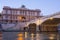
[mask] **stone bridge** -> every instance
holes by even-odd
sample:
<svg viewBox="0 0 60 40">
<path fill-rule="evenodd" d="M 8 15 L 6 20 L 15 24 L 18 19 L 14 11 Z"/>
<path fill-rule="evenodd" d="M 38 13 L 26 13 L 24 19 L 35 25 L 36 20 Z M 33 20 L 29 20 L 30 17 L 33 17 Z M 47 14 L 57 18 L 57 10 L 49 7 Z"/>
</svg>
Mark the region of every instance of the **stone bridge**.
<svg viewBox="0 0 60 40">
<path fill-rule="evenodd" d="M 44 26 L 58 26 L 60 23 L 60 12 L 57 13 L 55 13 L 52 15 L 46 16 L 32 20 L 30 22 L 22 23 L 23 25 L 24 23 L 23 27 L 28 27 L 30 24 L 35 23 L 37 26 L 37 30 L 39 25 Z M 20 24 L 18 22 L 17 25 L 16 23 L 14 27 L 10 27 L 6 29 L 20 29 Z M 22 27 L 21 28 L 22 30 Z"/>
<path fill-rule="evenodd" d="M 29 22 L 27 22 L 26 26 L 27 26 L 32 23 L 35 23 L 37 26 L 40 25 L 48 20 L 50 20 L 48 19 L 55 21 L 52 19 L 56 19 L 57 20 L 60 19 L 60 12 L 54 14 L 53 15 L 45 16 L 44 17 L 32 20 Z M 60 21 L 60 20 L 59 20 L 59 21 Z"/>
</svg>

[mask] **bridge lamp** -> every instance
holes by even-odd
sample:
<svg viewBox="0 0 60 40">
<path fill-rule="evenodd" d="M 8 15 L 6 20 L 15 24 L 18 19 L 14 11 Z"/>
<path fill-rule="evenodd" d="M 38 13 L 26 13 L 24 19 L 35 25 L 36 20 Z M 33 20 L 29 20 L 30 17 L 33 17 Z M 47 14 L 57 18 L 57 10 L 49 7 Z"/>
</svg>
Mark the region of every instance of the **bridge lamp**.
<svg viewBox="0 0 60 40">
<path fill-rule="evenodd" d="M 38 19 L 36 22 L 38 26 L 40 22 L 39 21 Z"/>
<path fill-rule="evenodd" d="M 43 23 L 42 22 L 42 20 L 39 20 L 39 24 Z"/>
<path fill-rule="evenodd" d="M 52 20 L 55 18 L 51 17 L 48 19 Z"/>
<path fill-rule="evenodd" d="M 37 20 L 36 24 L 37 22 L 37 25 L 40 25 L 42 21 L 43 20 Z"/>
</svg>

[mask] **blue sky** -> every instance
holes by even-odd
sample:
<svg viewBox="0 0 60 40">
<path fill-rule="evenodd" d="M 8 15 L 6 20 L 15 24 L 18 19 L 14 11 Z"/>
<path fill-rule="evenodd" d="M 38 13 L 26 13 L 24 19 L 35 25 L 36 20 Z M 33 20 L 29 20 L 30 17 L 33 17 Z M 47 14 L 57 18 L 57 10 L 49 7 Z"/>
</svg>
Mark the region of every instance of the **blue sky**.
<svg viewBox="0 0 60 40">
<path fill-rule="evenodd" d="M 25 5 L 27 8 L 32 9 L 40 9 L 41 11 L 41 15 L 51 15 L 52 14 L 60 11 L 60 0 L 0 0 L 0 13 L 2 10 L 3 6 L 9 6 L 13 8 L 17 8 L 22 6 L 20 5 Z"/>
</svg>

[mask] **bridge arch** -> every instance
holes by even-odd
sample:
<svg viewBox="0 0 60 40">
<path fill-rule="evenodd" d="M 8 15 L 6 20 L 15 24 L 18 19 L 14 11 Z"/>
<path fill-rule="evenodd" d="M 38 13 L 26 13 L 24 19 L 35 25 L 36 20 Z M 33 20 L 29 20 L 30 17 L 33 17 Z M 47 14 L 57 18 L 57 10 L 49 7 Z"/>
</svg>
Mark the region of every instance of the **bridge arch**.
<svg viewBox="0 0 60 40">
<path fill-rule="evenodd" d="M 41 24 L 40 25 L 48 20 L 58 19 L 56 20 L 60 19 L 60 12 L 49 16 L 48 16 L 44 19 L 43 19 Z"/>
<path fill-rule="evenodd" d="M 60 23 L 60 14 L 54 14 L 56 15 L 52 15 L 44 19 L 42 23 L 40 24 L 41 26 L 41 30 L 44 31 L 51 31 L 58 32 L 56 31 L 60 30 L 60 28 L 58 28 L 58 27 Z"/>
<path fill-rule="evenodd" d="M 29 22 L 27 22 L 27 26 L 32 23 L 36 23 L 38 27 L 38 25 L 40 25 L 46 21 L 50 19 L 52 20 L 52 19 L 56 18 L 60 18 L 60 12 L 54 14 L 53 15 L 45 16 L 41 18 L 39 18 L 32 20 Z"/>
<path fill-rule="evenodd" d="M 52 31 L 52 30 L 54 31 L 57 31 L 57 26 L 58 26 L 58 24 L 60 24 L 60 13 L 56 13 L 57 14 L 49 15 L 49 16 L 45 16 L 46 17 L 38 18 L 38 19 L 33 20 L 27 23 L 28 24 L 34 23 L 37 24 L 37 27 L 41 27 L 41 25 L 44 25 L 45 28 L 46 28 L 45 26 L 47 26 L 50 25 L 47 29 L 42 29 L 43 27 L 42 27 L 41 30 L 49 30 L 49 31 Z M 49 27 L 51 30 L 49 30 Z M 47 25 L 47 24 L 49 24 Z M 54 24 L 52 25 L 52 24 Z M 45 25 L 44 24 L 45 24 Z M 50 27 L 51 26 L 51 27 Z M 54 27 L 53 26 L 54 26 Z M 52 28 L 52 29 L 51 28 Z M 54 29 L 54 30 L 53 30 Z M 56 30 L 55 30 L 56 29 Z"/>
</svg>

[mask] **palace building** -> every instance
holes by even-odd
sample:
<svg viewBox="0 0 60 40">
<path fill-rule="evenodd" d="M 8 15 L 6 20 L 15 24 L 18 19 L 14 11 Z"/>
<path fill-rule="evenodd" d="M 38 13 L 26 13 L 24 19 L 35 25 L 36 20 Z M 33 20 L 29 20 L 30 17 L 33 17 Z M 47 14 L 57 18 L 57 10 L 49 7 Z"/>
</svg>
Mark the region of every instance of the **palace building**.
<svg viewBox="0 0 60 40">
<path fill-rule="evenodd" d="M 42 12 L 38 9 L 34 10 L 27 9 L 23 4 L 21 7 L 22 8 L 13 8 L 6 6 L 3 7 L 2 16 L 3 16 L 3 20 L 6 22 L 10 23 L 15 22 L 20 22 L 18 21 L 23 22 L 24 22 L 32 20 L 39 17 L 40 16 L 40 12 Z"/>
<path fill-rule="evenodd" d="M 13 23 L 19 23 L 20 22 L 20 24 L 24 25 L 22 23 L 25 23 L 40 17 L 42 17 L 40 16 L 41 10 L 38 9 L 35 9 L 36 10 L 29 9 L 25 7 L 25 5 L 22 5 L 20 8 L 12 8 L 8 6 L 4 6 L 1 14 L 1 19 L 0 20 L 1 23 L 3 23 L 5 26 L 8 27 L 7 25 L 5 25 L 5 24 L 13 24 Z M 12 25 L 10 25 L 11 27 Z M 4 23 L 6 23 L 4 24 Z M 20 26 L 22 26 L 20 25 Z"/>
</svg>

